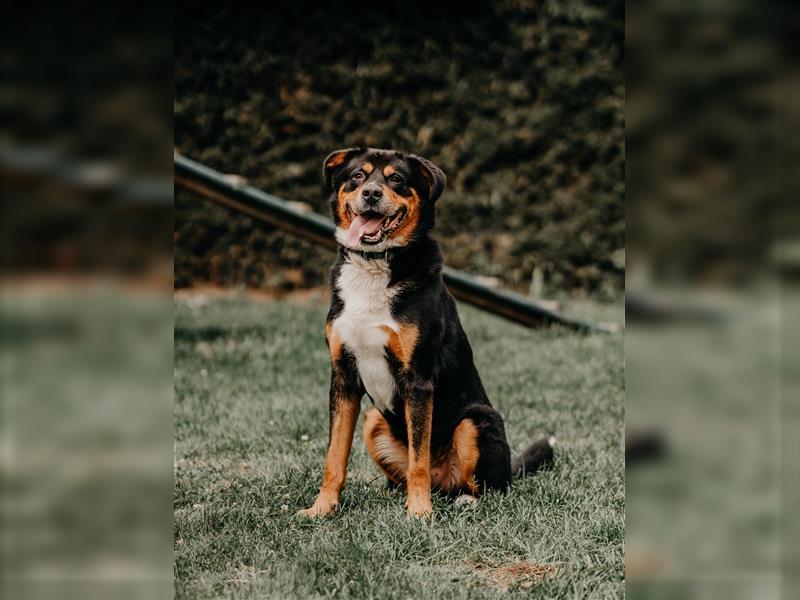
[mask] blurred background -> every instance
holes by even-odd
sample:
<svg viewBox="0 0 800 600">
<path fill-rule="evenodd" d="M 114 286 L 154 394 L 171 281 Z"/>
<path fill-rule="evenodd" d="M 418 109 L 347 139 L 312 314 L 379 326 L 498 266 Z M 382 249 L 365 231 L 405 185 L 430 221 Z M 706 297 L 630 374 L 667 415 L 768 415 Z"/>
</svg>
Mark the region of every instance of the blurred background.
<svg viewBox="0 0 800 600">
<path fill-rule="evenodd" d="M 0 595 L 4 598 L 168 598 L 172 596 L 172 222 L 171 13 L 141 6 L 132 14 L 114 14 L 83 2 L 60 6 L 3 8 L 0 168 L 2 175 L 2 256 L 0 321 L 2 373 L 2 414 L 0 418 Z"/>
<path fill-rule="evenodd" d="M 448 264 L 524 293 L 587 296 L 605 300 L 619 299 L 624 283 L 624 84 L 623 80 L 624 2 L 538 2 L 513 0 L 451 6 L 431 4 L 421 13 L 409 6 L 388 4 L 377 10 L 299 1 L 258 13 L 227 7 L 191 8 L 192 19 L 177 19 L 175 37 L 175 146 L 183 154 L 219 171 L 244 177 L 251 185 L 329 216 L 328 195 L 321 182 L 321 160 L 334 149 L 359 145 L 395 148 L 420 153 L 441 167 L 448 176 L 448 189 L 438 204 L 437 236 Z M 333 254 L 268 228 L 253 227 L 250 219 L 204 203 L 185 191 L 176 191 L 175 284 L 179 288 L 206 283 L 281 291 L 324 285 Z"/>
<path fill-rule="evenodd" d="M 524 293 L 568 299 L 614 300 L 627 287 L 626 357 L 629 440 L 643 440 L 627 471 L 626 577 L 631 598 L 798 598 L 800 447 L 799 248 L 800 68 L 793 47 L 799 20 L 793 3 L 747 4 L 731 0 L 711 3 L 499 2 L 457 11 L 396 9 L 388 20 L 375 12 L 296 4 L 263 14 L 178 5 L 174 17 L 163 9 L 116 15 L 78 4 L 39 12 L 7 9 L 3 36 L 2 153 L 3 192 L 2 351 L 2 589 L 4 597 L 169 597 L 172 553 L 172 240 L 176 288 L 206 284 L 284 292 L 322 284 L 330 255 L 178 191 L 173 231 L 171 176 L 174 114 L 176 148 L 190 157 L 326 214 L 319 161 L 332 149 L 361 142 L 420 151 L 446 169 L 451 187 L 439 204 L 438 235 L 449 263 Z M 188 9 L 199 15 L 189 24 L 179 16 Z"/>
<path fill-rule="evenodd" d="M 800 115 L 800 75 L 796 53 L 787 42 L 797 32 L 798 12 L 791 4 L 723 2 L 627 4 L 626 19 L 627 264 L 626 277 L 626 427 L 629 452 L 626 476 L 626 585 L 628 598 L 797 598 L 799 593 L 798 460 L 798 295 L 800 213 L 797 126 Z"/>
</svg>

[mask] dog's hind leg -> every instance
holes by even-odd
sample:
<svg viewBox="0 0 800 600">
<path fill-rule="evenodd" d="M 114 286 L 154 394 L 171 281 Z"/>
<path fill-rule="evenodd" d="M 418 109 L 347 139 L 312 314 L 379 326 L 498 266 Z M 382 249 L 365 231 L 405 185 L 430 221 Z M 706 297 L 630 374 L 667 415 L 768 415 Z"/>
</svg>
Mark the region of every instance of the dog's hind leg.
<svg viewBox="0 0 800 600">
<path fill-rule="evenodd" d="M 475 473 L 479 458 L 479 450 L 478 443 L 479 431 L 472 419 L 464 419 L 458 424 L 453 433 L 450 447 L 444 455 L 438 456 L 431 469 L 432 486 L 450 495 L 459 494 L 465 498 L 461 502 L 476 498 L 479 489 L 475 479 Z"/>
<path fill-rule="evenodd" d="M 476 426 L 478 433 L 477 437 L 478 457 L 474 475 L 475 481 L 481 492 L 491 488 L 505 492 L 510 486 L 512 478 L 510 450 L 507 441 L 503 421 L 499 413 L 490 406 L 484 405 L 473 405 L 466 410 L 465 419 L 469 419 Z"/>
<path fill-rule="evenodd" d="M 399 488 L 404 488 L 406 483 L 406 473 L 408 469 L 408 446 L 393 435 L 386 420 L 376 408 L 372 408 L 365 414 L 364 423 L 364 438 L 367 449 L 372 458 L 385 474 L 392 487 Z"/>
</svg>

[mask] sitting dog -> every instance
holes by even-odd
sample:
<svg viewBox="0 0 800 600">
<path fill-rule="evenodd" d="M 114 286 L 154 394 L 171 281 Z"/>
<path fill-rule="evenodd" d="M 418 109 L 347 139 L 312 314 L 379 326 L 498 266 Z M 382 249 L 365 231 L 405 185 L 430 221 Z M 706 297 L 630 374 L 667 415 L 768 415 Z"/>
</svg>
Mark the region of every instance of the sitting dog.
<svg viewBox="0 0 800 600">
<path fill-rule="evenodd" d="M 407 489 L 407 514 L 418 518 L 432 514 L 431 487 L 470 503 L 485 489 L 507 490 L 514 474 L 530 473 L 553 461 L 552 439 L 538 441 L 512 463 L 501 416 L 490 404 L 473 361 L 472 350 L 460 322 L 454 300 L 442 281 L 442 253 L 430 234 L 434 224 L 434 205 L 447 184 L 443 171 L 420 156 L 389 150 L 354 148 L 335 151 L 324 162 L 324 180 L 331 193 L 331 204 L 339 247 L 337 259 L 331 270 L 331 305 L 325 328 L 331 361 L 330 407 L 330 434 L 321 490 L 312 506 L 298 514 L 311 517 L 326 515 L 336 509 L 346 476 L 351 445 L 363 395 L 367 394 L 374 406 L 364 416 L 364 437 L 369 453 L 386 476 L 390 485 Z"/>
</svg>

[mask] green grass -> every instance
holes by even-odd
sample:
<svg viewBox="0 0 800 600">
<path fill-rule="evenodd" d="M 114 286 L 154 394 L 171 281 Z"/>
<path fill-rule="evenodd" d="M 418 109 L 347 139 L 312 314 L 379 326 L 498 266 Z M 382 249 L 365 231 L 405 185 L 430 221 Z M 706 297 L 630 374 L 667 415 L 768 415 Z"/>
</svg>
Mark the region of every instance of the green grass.
<svg viewBox="0 0 800 600">
<path fill-rule="evenodd" d="M 312 502 L 319 487 L 327 437 L 328 358 L 322 332 L 326 307 L 315 304 L 253 302 L 242 299 L 218 299 L 204 302 L 184 301 L 176 303 L 175 338 L 175 585 L 177 598 L 244 597 L 297 598 L 321 597 L 450 598 L 533 597 L 550 598 L 620 598 L 624 596 L 623 553 L 624 525 L 624 371 L 622 335 L 580 335 L 558 329 L 530 331 L 463 305 L 459 308 L 489 397 L 504 416 L 512 452 L 518 452 L 533 440 L 553 431 L 558 437 L 556 468 L 516 482 L 509 495 L 487 494 L 475 508 L 459 508 L 444 498 L 434 497 L 434 517 L 430 523 L 406 520 L 402 493 L 385 490 L 383 480 L 367 455 L 359 434 L 354 442 L 349 478 L 336 516 L 306 523 L 293 515 Z M 555 576 L 504 575 L 503 567 L 520 564 L 555 567 Z"/>
<path fill-rule="evenodd" d="M 626 421 L 630 429 L 659 427 L 668 448 L 663 459 L 627 472 L 627 543 L 629 598 L 777 598 L 781 596 L 782 534 L 788 536 L 788 523 L 781 520 L 781 410 L 777 372 L 780 361 L 780 324 L 774 299 L 742 296 L 735 303 L 729 300 L 725 321 L 709 323 L 677 323 L 666 326 L 631 325 L 626 333 L 627 375 Z M 783 514 L 796 514 L 795 504 Z"/>
</svg>

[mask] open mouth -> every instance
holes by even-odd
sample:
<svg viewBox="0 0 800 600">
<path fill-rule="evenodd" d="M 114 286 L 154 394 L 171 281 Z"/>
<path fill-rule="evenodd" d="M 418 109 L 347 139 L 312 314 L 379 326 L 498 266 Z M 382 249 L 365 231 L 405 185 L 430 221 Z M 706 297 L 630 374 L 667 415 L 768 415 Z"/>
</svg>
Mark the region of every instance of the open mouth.
<svg viewBox="0 0 800 600">
<path fill-rule="evenodd" d="M 348 244 L 356 247 L 359 243 L 369 245 L 377 244 L 384 240 L 386 236 L 399 226 L 407 212 L 405 208 L 401 208 L 392 215 L 385 215 L 372 211 L 368 211 L 355 215 L 348 206 L 346 210 L 348 215 L 352 220 L 347 234 Z"/>
</svg>

